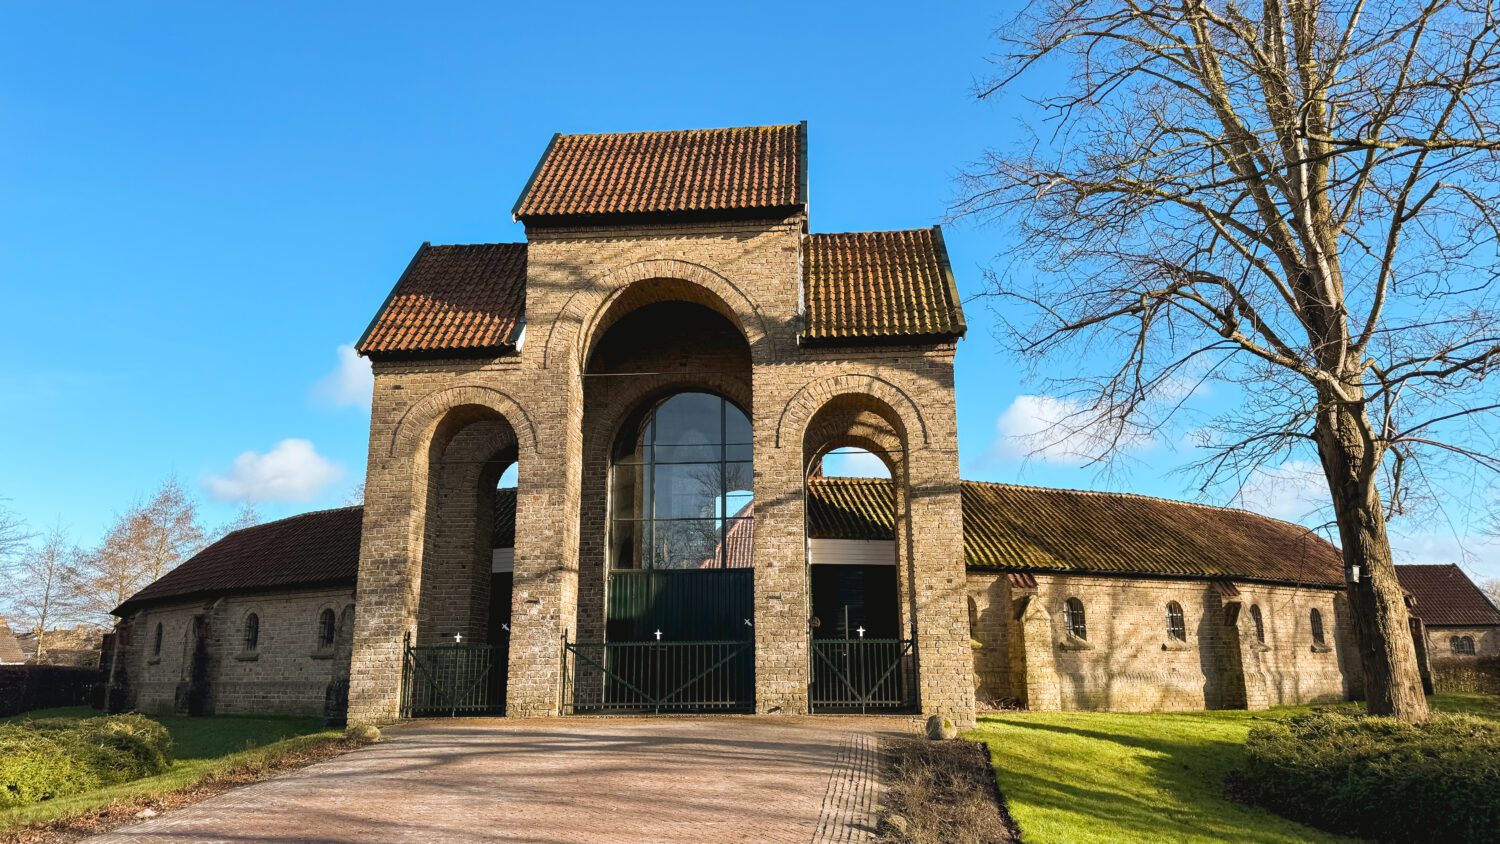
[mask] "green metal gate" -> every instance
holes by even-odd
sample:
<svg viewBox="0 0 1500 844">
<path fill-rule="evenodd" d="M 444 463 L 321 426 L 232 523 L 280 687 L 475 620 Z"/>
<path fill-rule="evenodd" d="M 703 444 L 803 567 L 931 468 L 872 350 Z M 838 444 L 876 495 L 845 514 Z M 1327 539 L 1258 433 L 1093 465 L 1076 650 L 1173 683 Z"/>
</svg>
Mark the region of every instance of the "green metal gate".
<svg viewBox="0 0 1500 844">
<path fill-rule="evenodd" d="M 663 642 L 615 642 L 576 643 L 563 640 L 563 701 L 569 713 L 612 712 L 662 713 L 667 712 L 748 712 L 754 709 L 754 644 L 752 640 Z"/>
<path fill-rule="evenodd" d="M 814 712 L 840 712 L 901 711 L 914 710 L 916 706 L 913 640 L 856 638 L 852 639 L 812 638 L 810 642 L 811 656 L 809 694 L 810 709 Z"/>
<path fill-rule="evenodd" d="M 505 650 L 489 644 L 448 644 L 413 646 L 408 633 L 404 643 L 401 704 L 400 714 L 402 718 L 471 715 L 499 715 L 504 713 L 503 677 L 498 685 L 493 680 L 497 655 Z"/>
</svg>

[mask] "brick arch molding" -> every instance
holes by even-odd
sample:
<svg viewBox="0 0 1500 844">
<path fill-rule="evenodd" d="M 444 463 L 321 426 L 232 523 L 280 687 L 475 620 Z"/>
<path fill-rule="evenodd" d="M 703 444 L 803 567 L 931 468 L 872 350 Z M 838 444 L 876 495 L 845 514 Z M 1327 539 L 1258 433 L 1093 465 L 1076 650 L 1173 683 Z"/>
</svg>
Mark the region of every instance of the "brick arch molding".
<svg viewBox="0 0 1500 844">
<path fill-rule="evenodd" d="M 387 456 L 395 456 L 400 453 L 412 454 L 428 431 L 450 411 L 460 406 L 480 406 L 492 410 L 504 418 L 516 435 L 518 450 L 535 453 L 537 449 L 537 438 L 535 425 L 521 405 L 508 394 L 492 387 L 476 385 L 461 385 L 440 390 L 426 396 L 408 409 L 398 423 Z"/>
<path fill-rule="evenodd" d="M 876 398 L 891 407 L 907 430 L 909 440 L 925 446 L 929 443 L 927 424 L 916 404 L 906 392 L 891 382 L 872 374 L 851 373 L 834 376 L 805 385 L 791 398 L 783 409 L 777 426 L 776 447 L 781 447 L 785 443 L 796 443 L 800 447 L 802 434 L 815 413 L 832 399 L 844 395 L 862 395 Z"/>
<path fill-rule="evenodd" d="M 549 368 L 568 353 L 570 344 L 580 372 L 586 364 L 587 350 L 580 338 L 587 338 L 614 301 L 633 283 L 653 279 L 677 279 L 701 287 L 719 299 L 734 314 L 754 356 L 763 355 L 766 362 L 774 362 L 775 352 L 765 325 L 765 319 L 753 301 L 739 288 L 720 274 L 702 265 L 675 259 L 641 261 L 617 268 L 595 278 L 571 295 L 551 326 L 544 350 L 543 367 Z"/>
</svg>

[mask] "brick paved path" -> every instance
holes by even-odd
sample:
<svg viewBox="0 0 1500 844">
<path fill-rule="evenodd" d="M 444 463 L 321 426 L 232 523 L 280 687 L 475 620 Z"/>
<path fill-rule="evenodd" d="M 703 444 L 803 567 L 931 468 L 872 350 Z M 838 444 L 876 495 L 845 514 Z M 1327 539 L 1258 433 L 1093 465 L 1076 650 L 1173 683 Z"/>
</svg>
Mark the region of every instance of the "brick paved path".
<svg viewBox="0 0 1500 844">
<path fill-rule="evenodd" d="M 184 842 L 525 842 L 532 844 L 778 842 L 845 844 L 868 841 L 877 799 L 875 734 L 912 729 L 906 720 L 835 718 L 577 718 L 516 721 L 481 719 L 418 722 L 389 730 L 378 744 L 88 840 L 94 844 L 160 844 Z"/>
</svg>

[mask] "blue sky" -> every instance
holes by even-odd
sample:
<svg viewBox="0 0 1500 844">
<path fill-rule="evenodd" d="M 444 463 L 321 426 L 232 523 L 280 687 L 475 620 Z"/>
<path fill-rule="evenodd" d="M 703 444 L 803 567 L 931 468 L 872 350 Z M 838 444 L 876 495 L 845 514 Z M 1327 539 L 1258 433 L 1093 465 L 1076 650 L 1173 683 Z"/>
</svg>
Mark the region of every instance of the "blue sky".
<svg viewBox="0 0 1500 844">
<path fill-rule="evenodd" d="M 815 232 L 916 227 L 939 223 L 955 193 L 955 174 L 988 146 L 1005 144 L 1033 114 L 1015 98 L 980 105 L 970 95 L 1007 10 L 991 4 L 811 4 L 777 9 L 709 4 L 151 4 L 149 15 L 129 4 L 13 2 L 0 9 L 0 350 L 0 495 L 36 527 L 63 524 L 82 542 L 96 541 L 114 513 L 173 473 L 203 499 L 206 523 L 228 522 L 245 496 L 260 497 L 265 518 L 342 503 L 363 474 L 368 413 L 357 395 L 359 369 L 339 349 L 356 339 L 419 243 L 522 240 L 508 212 L 551 134 L 810 121 L 812 226 Z M 993 339 L 990 306 L 974 301 L 958 364 L 962 460 L 965 477 L 1194 497 L 1192 478 L 1174 470 L 1194 455 L 1175 436 L 1150 443 L 1108 474 L 1035 454 L 1002 433 L 1026 430 L 1057 410 Z M 1475 574 L 1500 578 L 1500 550 L 1440 513 L 1399 531 L 1398 552 L 1410 561 L 1454 561 L 1466 550 Z M 1007 239 L 1003 228 L 956 225 L 945 230 L 962 293 L 972 296 Z M 1276 515 L 1301 517 L 1316 486 L 1297 461 L 1240 500 Z"/>
</svg>

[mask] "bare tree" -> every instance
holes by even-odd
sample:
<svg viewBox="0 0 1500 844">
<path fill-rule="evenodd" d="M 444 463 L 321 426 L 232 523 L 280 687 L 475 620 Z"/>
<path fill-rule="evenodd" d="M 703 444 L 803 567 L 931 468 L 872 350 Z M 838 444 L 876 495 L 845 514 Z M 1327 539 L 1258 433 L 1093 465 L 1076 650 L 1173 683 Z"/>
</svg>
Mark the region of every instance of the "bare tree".
<svg viewBox="0 0 1500 844">
<path fill-rule="evenodd" d="M 1015 257 L 1044 272 L 993 276 L 1011 342 L 1033 360 L 1103 361 L 1092 376 L 1060 378 L 1076 410 L 1068 426 L 1095 434 L 1105 451 L 1179 417 L 1192 386 L 1208 378 L 1229 384 L 1237 406 L 1202 427 L 1204 486 L 1244 480 L 1252 469 L 1303 451 L 1319 455 L 1341 543 L 1370 711 L 1416 721 L 1428 714 L 1387 536 L 1387 518 L 1410 509 L 1445 471 L 1486 478 L 1500 467 L 1495 440 L 1500 331 L 1496 270 L 1500 13 L 1486 0 L 1349 0 L 1273 0 L 1249 5 L 1223 0 L 1039 0 L 999 32 L 1001 71 L 978 94 L 983 98 L 1014 90 L 1031 76 L 1052 92 L 1036 102 L 1054 131 L 988 155 L 967 174 L 957 214 L 1013 221 L 1020 239 Z"/>
<path fill-rule="evenodd" d="M 75 606 L 70 585 L 82 553 L 59 526 L 53 528 L 41 545 L 23 553 L 14 569 L 11 602 L 17 618 L 36 635 L 36 662 L 46 662 L 49 629 L 69 624 L 73 620 Z"/>
<path fill-rule="evenodd" d="M 263 521 L 260 511 L 253 502 L 244 502 L 233 519 L 219 528 L 214 533 L 215 540 L 238 530 L 258 525 Z"/>
<path fill-rule="evenodd" d="M 81 610 L 91 615 L 96 623 L 107 624 L 112 610 L 128 598 L 184 561 L 203 547 L 205 535 L 198 521 L 196 504 L 175 479 L 169 479 L 144 503 L 138 503 L 119 516 L 97 549 L 83 557 L 73 584 Z"/>
<path fill-rule="evenodd" d="M 1481 589 L 1492 605 L 1500 609 L 1500 579 L 1491 578 L 1484 581 L 1481 585 Z"/>
<path fill-rule="evenodd" d="M 22 552 L 33 537 L 20 517 L 3 505 L 6 499 L 0 498 L 0 570 Z"/>
</svg>

